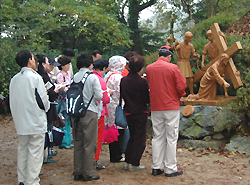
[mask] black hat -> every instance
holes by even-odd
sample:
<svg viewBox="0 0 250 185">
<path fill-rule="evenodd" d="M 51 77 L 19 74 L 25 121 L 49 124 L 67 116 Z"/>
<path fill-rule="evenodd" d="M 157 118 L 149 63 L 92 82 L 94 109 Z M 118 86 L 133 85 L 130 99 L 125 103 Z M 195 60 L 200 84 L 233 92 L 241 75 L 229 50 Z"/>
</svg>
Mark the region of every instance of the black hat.
<svg viewBox="0 0 250 185">
<path fill-rule="evenodd" d="M 95 61 L 94 60 L 93 67 L 94 65 L 94 69 L 103 69 L 105 66 L 107 68 L 109 64 L 109 61 L 104 59 L 99 59 Z"/>
<path fill-rule="evenodd" d="M 62 65 L 61 64 L 55 61 L 55 58 L 50 56 L 47 56 L 49 63 L 49 64 L 54 66 L 55 67 Z"/>
</svg>

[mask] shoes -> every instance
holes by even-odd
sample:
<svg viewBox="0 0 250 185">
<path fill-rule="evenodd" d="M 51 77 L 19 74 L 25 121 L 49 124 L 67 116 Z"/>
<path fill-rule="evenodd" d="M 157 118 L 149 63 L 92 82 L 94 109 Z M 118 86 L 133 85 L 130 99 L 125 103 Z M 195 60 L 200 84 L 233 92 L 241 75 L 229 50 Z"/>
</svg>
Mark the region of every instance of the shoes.
<svg viewBox="0 0 250 185">
<path fill-rule="evenodd" d="M 121 156 L 123 157 L 117 162 L 124 162 L 125 161 L 125 157 Z"/>
<path fill-rule="evenodd" d="M 72 144 L 68 146 L 59 146 L 59 149 L 70 149 L 74 147 L 74 145 Z"/>
<path fill-rule="evenodd" d="M 42 164 L 53 163 L 55 162 L 55 160 L 47 160 L 42 162 L 44 163 Z"/>
<path fill-rule="evenodd" d="M 77 181 L 82 181 L 83 179 L 83 175 L 74 175 L 74 180 Z"/>
<path fill-rule="evenodd" d="M 49 150 L 49 156 L 56 156 L 57 154 L 57 150 L 53 150 L 52 148 L 47 149 Z"/>
<path fill-rule="evenodd" d="M 155 176 L 159 175 L 165 172 L 163 171 L 165 170 L 156 169 L 152 169 L 152 175 Z"/>
<path fill-rule="evenodd" d="M 77 181 L 87 181 L 96 180 L 100 179 L 100 176 L 96 175 L 92 175 L 94 176 L 88 178 L 84 178 L 83 175 L 74 175 L 74 180 Z"/>
<path fill-rule="evenodd" d="M 105 169 L 105 166 L 103 166 L 97 163 L 97 160 L 96 162 L 96 169 L 99 170 Z"/>
<path fill-rule="evenodd" d="M 171 177 L 178 176 L 183 174 L 183 171 L 179 169 L 178 168 L 177 172 L 170 174 L 165 173 L 166 178 L 167 177 Z"/>
<path fill-rule="evenodd" d="M 113 163 L 124 162 L 125 161 L 125 157 L 122 156 L 120 160 L 116 161 L 111 161 L 111 160 L 109 161 Z"/>
<path fill-rule="evenodd" d="M 124 163 L 123 168 L 124 170 L 128 170 L 129 163 L 125 162 Z"/>
<path fill-rule="evenodd" d="M 83 176 L 83 181 L 87 181 L 96 180 L 100 179 L 100 176 L 96 175 L 91 176 L 93 177 L 84 178 Z"/>
<path fill-rule="evenodd" d="M 144 170 L 145 168 L 145 166 L 139 166 L 141 165 L 137 166 L 136 166 L 129 164 L 128 166 L 128 170 L 131 171 L 135 171 Z"/>
<path fill-rule="evenodd" d="M 24 185 L 24 183 L 22 182 L 20 182 L 19 185 Z"/>
</svg>

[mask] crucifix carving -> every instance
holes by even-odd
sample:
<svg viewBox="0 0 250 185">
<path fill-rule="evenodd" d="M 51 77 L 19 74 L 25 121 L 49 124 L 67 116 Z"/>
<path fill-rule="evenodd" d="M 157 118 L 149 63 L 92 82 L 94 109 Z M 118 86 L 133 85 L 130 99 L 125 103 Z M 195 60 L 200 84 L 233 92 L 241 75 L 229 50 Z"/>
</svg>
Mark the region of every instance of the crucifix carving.
<svg viewBox="0 0 250 185">
<path fill-rule="evenodd" d="M 240 75 L 236 75 L 236 68 L 231 57 L 235 54 L 240 50 L 242 49 L 240 42 L 237 42 L 228 48 L 227 49 L 227 45 L 223 37 L 219 34 L 220 30 L 218 23 L 214 23 L 210 28 L 212 32 L 216 44 L 220 54 L 214 59 L 207 64 L 204 69 L 205 70 L 200 70 L 196 73 L 194 75 L 194 83 L 198 82 L 202 77 L 205 73 L 207 69 L 211 66 L 217 61 L 221 58 L 221 54 L 224 53 L 226 53 L 230 58 L 228 63 L 226 67 L 226 71 L 228 75 L 234 86 L 235 89 L 243 85 L 241 80 Z"/>
</svg>

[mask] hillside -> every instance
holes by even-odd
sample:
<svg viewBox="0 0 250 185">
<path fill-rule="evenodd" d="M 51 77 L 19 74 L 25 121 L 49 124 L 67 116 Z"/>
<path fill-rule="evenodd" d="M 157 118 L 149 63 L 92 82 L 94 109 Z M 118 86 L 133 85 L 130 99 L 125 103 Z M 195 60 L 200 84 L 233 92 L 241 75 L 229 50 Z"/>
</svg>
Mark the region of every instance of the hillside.
<svg viewBox="0 0 250 185">
<path fill-rule="evenodd" d="M 245 37 L 250 34 L 250 11 L 248 11 L 243 17 L 236 22 L 229 28 L 226 31 L 226 33 L 231 34 L 238 34 L 242 36 L 243 38 L 247 38 Z"/>
</svg>

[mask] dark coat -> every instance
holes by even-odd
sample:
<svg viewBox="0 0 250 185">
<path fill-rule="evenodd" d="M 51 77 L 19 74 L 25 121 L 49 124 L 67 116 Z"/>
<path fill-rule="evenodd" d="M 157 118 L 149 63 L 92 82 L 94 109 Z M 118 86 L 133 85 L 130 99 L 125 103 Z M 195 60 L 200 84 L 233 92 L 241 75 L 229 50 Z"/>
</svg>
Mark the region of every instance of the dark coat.
<svg viewBox="0 0 250 185">
<path fill-rule="evenodd" d="M 48 90 L 49 101 L 51 102 L 54 102 L 58 97 L 59 94 L 54 91 L 55 87 L 54 83 L 51 81 L 49 77 L 47 72 L 45 71 L 43 67 L 39 65 L 38 67 L 38 71 L 37 71 L 42 77 L 45 85 L 49 80 L 49 82 L 54 85 Z M 50 108 L 48 112 L 47 113 L 47 117 L 48 123 L 53 122 L 51 121 L 55 121 L 57 120 L 57 116 L 56 105 L 54 104 L 50 104 Z"/>
<path fill-rule="evenodd" d="M 124 77 L 121 79 L 120 88 L 120 95 L 124 100 L 125 101 L 124 110 L 126 113 L 137 114 L 141 113 L 146 112 L 148 111 L 147 104 L 151 103 L 150 102 L 149 93 L 149 87 L 147 81 L 139 76 L 137 73 L 129 73 L 128 76 Z"/>
</svg>

